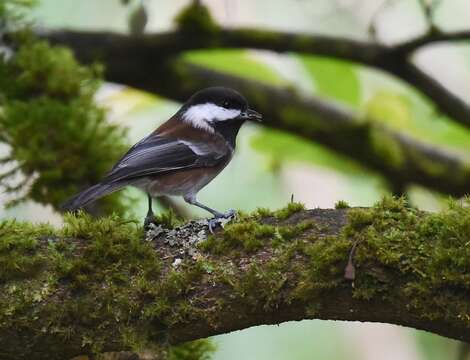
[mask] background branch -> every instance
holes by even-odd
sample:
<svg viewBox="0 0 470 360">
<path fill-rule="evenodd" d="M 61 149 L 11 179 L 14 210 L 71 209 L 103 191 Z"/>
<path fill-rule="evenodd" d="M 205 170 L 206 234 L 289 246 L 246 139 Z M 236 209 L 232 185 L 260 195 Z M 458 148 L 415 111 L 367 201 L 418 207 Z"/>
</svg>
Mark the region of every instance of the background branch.
<svg viewBox="0 0 470 360">
<path fill-rule="evenodd" d="M 441 42 L 450 42 L 454 43 L 470 41 L 470 30 L 464 30 L 462 31 L 450 32 L 446 33 L 442 32 L 429 32 L 422 36 L 407 41 L 400 44 L 395 47 L 395 51 L 404 54 L 409 54 L 419 49 L 420 48 Z"/>
<path fill-rule="evenodd" d="M 431 146 L 420 143 L 406 136 L 385 128 L 373 119 L 367 119 L 351 110 L 345 109 L 325 100 L 314 97 L 302 97 L 291 90 L 262 84 L 254 81 L 222 73 L 167 56 L 180 52 L 178 43 L 170 40 L 174 35 L 166 34 L 158 38 L 161 42 L 159 46 L 141 46 L 147 41 L 156 41 L 157 37 L 152 36 L 142 40 L 119 35 L 108 34 L 101 36 L 79 33 L 55 33 L 47 38 L 71 47 L 80 61 L 88 63 L 98 60 L 102 61 L 106 67 L 105 76 L 107 80 L 152 92 L 183 102 L 196 91 L 206 86 L 223 85 L 237 88 L 249 98 L 252 105 L 265 115 L 265 125 L 277 128 L 323 144 L 334 150 L 359 161 L 369 167 L 382 173 L 393 186 L 411 183 L 419 184 L 444 193 L 461 196 L 470 191 L 470 166 L 456 156 Z M 428 92 L 439 97 L 440 85 L 436 82 L 434 87 L 428 85 L 434 80 L 422 78 L 426 76 L 413 66 L 409 64 L 406 69 L 409 78 L 427 88 Z M 453 110 L 459 110 L 457 106 Z"/>
<path fill-rule="evenodd" d="M 413 64 L 410 57 L 412 53 L 422 46 L 441 41 L 468 40 L 468 31 L 450 34 L 431 33 L 394 47 L 347 39 L 319 35 L 287 33 L 272 31 L 249 29 L 221 29 L 210 34 L 190 33 L 180 31 L 135 37 L 110 33 L 62 31 L 43 33 L 41 36 L 53 42 L 71 47 L 80 59 L 99 60 L 103 58 L 112 59 L 116 62 L 120 61 L 127 69 L 141 56 L 140 62 L 154 61 L 146 67 L 155 66 L 170 57 L 188 50 L 211 48 L 252 48 L 270 50 L 278 52 L 296 52 L 331 57 L 354 62 L 382 70 L 406 82 L 425 95 L 436 104 L 437 109 L 466 127 L 470 127 L 470 106 L 465 102 Z M 113 58 L 118 55 L 120 59 Z"/>
</svg>

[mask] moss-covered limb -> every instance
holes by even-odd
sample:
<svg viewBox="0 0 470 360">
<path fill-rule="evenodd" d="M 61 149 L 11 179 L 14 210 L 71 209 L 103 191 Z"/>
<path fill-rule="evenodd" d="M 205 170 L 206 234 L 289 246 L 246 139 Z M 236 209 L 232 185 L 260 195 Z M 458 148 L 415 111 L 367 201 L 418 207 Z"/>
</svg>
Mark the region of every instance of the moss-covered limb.
<svg viewBox="0 0 470 360">
<path fill-rule="evenodd" d="M 223 29 L 215 26 L 203 27 L 196 25 L 195 31 L 189 32 L 186 27 L 171 33 L 152 34 L 137 38 L 112 33 L 63 31 L 53 32 L 40 35 L 52 42 L 67 45 L 74 49 L 79 58 L 89 60 L 101 56 L 126 67 L 133 66 L 138 56 L 142 57 L 138 66 L 142 66 L 142 61 L 148 66 L 140 67 L 142 73 L 150 73 L 156 65 L 155 60 L 175 55 L 188 50 L 206 48 L 254 48 L 270 50 L 278 52 L 296 52 L 326 56 L 355 62 L 382 70 L 406 82 L 430 98 L 439 110 L 464 126 L 470 127 L 470 107 L 461 99 L 413 64 L 409 55 L 414 50 L 437 41 L 456 41 L 465 39 L 467 34 L 434 35 L 429 38 L 425 37 L 421 44 L 419 39 L 393 47 L 343 38 L 309 34 L 286 33 L 282 32 L 256 29 Z"/>
<path fill-rule="evenodd" d="M 193 340 L 257 325 L 312 318 L 385 322 L 412 327 L 470 342 L 470 211 L 469 204 L 451 204 L 447 210 L 437 214 L 424 213 L 410 207 L 402 200 L 385 199 L 374 207 L 367 209 L 302 210 L 301 206 L 294 205 L 274 213 L 264 209 L 250 215 L 240 215 L 240 219 L 215 235 L 197 244 L 189 256 L 182 257 L 180 247 L 165 241 L 171 232 L 144 240 L 141 229 L 131 222 L 114 217 L 95 220 L 85 216 L 67 218 L 63 229 L 5 221 L 0 228 L 0 359 L 65 359 L 83 353 L 150 349 L 168 355 L 167 344 Z M 344 279 L 343 274 L 352 242 L 358 243 L 355 258 L 356 278 L 354 285 Z M 185 245 L 194 243 L 194 234 L 187 230 L 193 225 L 199 239 L 201 226 L 195 223 L 177 233 Z"/>
</svg>

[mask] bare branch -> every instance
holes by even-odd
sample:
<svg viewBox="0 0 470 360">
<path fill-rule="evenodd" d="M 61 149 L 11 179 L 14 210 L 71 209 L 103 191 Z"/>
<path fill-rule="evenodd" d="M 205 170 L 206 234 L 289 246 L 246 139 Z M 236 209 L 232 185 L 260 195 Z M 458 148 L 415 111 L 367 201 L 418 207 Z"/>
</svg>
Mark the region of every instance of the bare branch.
<svg viewBox="0 0 470 360">
<path fill-rule="evenodd" d="M 466 42 L 470 41 L 470 30 L 463 30 L 461 31 L 444 33 L 442 32 L 430 32 L 424 35 L 410 40 L 400 44 L 394 47 L 394 52 L 399 53 L 403 55 L 410 54 L 419 49 L 426 46 L 432 45 L 436 43 L 445 42 L 450 42 L 455 43 L 462 42 Z"/>
</svg>

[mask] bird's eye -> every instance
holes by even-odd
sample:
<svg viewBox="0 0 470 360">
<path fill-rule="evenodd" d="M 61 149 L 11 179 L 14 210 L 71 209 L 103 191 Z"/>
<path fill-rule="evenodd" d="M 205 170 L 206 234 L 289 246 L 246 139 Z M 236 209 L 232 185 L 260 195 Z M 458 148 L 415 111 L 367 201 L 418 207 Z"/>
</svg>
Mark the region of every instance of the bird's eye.
<svg viewBox="0 0 470 360">
<path fill-rule="evenodd" d="M 228 101 L 224 101 L 223 103 L 223 107 L 228 108 L 229 106 L 229 102 Z"/>
</svg>

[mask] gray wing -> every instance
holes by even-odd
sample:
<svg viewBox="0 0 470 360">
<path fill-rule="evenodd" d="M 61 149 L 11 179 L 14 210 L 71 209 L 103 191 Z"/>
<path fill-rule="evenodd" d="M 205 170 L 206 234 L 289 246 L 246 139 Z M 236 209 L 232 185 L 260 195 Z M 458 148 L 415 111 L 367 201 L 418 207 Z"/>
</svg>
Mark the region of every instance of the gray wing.
<svg viewBox="0 0 470 360">
<path fill-rule="evenodd" d="M 152 134 L 139 142 L 130 149 L 116 164 L 104 179 L 105 183 L 138 178 L 153 175 L 161 174 L 172 170 L 187 169 L 215 166 L 221 162 L 227 155 L 226 151 L 208 144 L 168 138 Z"/>
</svg>

